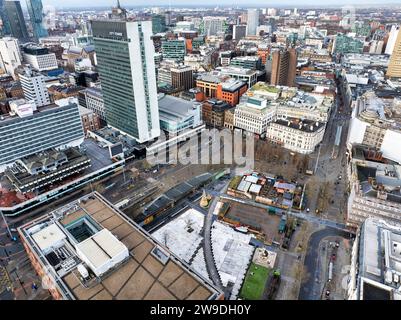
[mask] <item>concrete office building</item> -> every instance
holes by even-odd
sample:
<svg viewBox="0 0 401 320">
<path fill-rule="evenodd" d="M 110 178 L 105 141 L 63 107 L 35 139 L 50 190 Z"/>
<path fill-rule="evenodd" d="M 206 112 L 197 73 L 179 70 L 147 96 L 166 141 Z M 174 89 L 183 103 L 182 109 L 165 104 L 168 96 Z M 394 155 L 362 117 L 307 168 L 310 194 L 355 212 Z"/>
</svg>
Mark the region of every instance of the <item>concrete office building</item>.
<svg viewBox="0 0 401 320">
<path fill-rule="evenodd" d="M 349 153 L 350 163 L 347 168 L 349 194 L 347 207 L 347 226 L 355 228 L 359 226 L 368 218 L 375 218 L 387 221 L 392 224 L 400 224 L 401 220 L 401 193 L 399 188 L 401 181 L 401 166 L 387 158 L 377 149 L 358 144 L 353 146 Z"/>
<path fill-rule="evenodd" d="M 381 55 L 383 50 L 384 45 L 384 41 L 380 40 L 372 40 L 369 45 L 369 54 L 372 54 Z"/>
<path fill-rule="evenodd" d="M 231 59 L 233 54 L 232 51 L 223 51 L 219 53 L 220 64 L 221 66 L 226 67 L 230 65 Z"/>
<path fill-rule="evenodd" d="M 217 35 L 218 33 L 225 32 L 226 30 L 226 23 L 227 17 L 209 16 L 205 17 L 203 17 L 203 34 L 207 36 Z"/>
<path fill-rule="evenodd" d="M 272 67 L 270 85 L 282 85 L 292 87 L 294 86 L 295 76 L 296 76 L 297 58 L 297 54 L 295 48 L 290 48 L 290 49 L 274 51 L 272 55 Z"/>
<path fill-rule="evenodd" d="M 254 69 L 259 70 L 263 69 L 261 58 L 257 56 L 242 56 L 238 57 L 235 57 L 231 59 L 230 64 L 232 66 L 245 68 L 250 69 Z"/>
<path fill-rule="evenodd" d="M 168 95 L 163 94 L 159 94 L 158 100 L 159 106 L 160 125 L 162 130 L 164 130 L 170 137 L 179 135 L 186 130 L 194 129 L 202 124 L 201 115 L 201 111 L 200 104 L 189 101 L 176 97 Z"/>
<path fill-rule="evenodd" d="M 171 86 L 172 85 L 171 70 L 171 66 L 169 63 L 165 63 L 170 60 L 165 60 L 161 62 L 161 66 L 157 69 L 157 81 L 158 87 L 165 85 Z"/>
<path fill-rule="evenodd" d="M 27 0 L 27 6 L 33 31 L 34 36 L 37 40 L 38 39 L 49 36 L 48 35 L 48 33 L 44 26 L 43 19 L 43 9 L 42 0 Z"/>
<path fill-rule="evenodd" d="M 401 77 L 401 32 L 398 32 L 398 34 L 394 45 L 394 49 L 392 51 L 387 71 L 386 76 L 391 78 L 392 77 L 397 78 Z"/>
<path fill-rule="evenodd" d="M 182 66 L 175 66 L 170 69 L 171 73 L 171 83 L 174 88 L 182 90 L 188 90 L 194 87 L 193 71 L 192 67 L 188 66 L 180 65 Z"/>
<path fill-rule="evenodd" d="M 75 103 L 62 106 L 51 105 L 37 108 L 34 104 L 24 102 L 14 105 L 11 114 L 0 117 L 0 135 L 2 139 L 0 146 L 0 172 L 4 171 L 8 165 L 10 165 L 17 160 L 30 155 L 41 152 L 50 148 L 57 148 L 64 149 L 68 147 L 78 146 L 83 142 L 84 134 L 78 107 Z"/>
<path fill-rule="evenodd" d="M 34 269 L 47 285 L 54 300 L 221 300 L 225 297 L 222 291 L 170 251 L 166 246 L 156 240 L 97 193 L 92 193 L 28 223 L 18 229 L 22 242 Z"/>
<path fill-rule="evenodd" d="M 14 78 L 14 80 L 16 79 L 15 72 L 16 68 L 21 65 L 21 52 L 20 52 L 18 39 L 9 37 L 5 37 L 0 39 L 0 66 L 3 70 Z"/>
<path fill-rule="evenodd" d="M 153 43 L 151 39 L 152 33 L 152 21 L 144 21 L 138 22 L 117 20 L 109 21 L 92 21 L 92 28 L 103 95 L 106 113 L 106 118 L 108 125 L 134 138 L 141 143 L 152 140 L 160 135 L 159 116 L 158 112 L 156 79 L 154 57 L 155 52 Z"/>
<path fill-rule="evenodd" d="M 45 85 L 45 77 L 40 73 L 29 68 L 25 68 L 19 72 L 19 78 L 21 83 L 25 98 L 29 101 L 33 101 L 38 107 L 43 106 L 51 104 L 50 103 L 49 93 Z"/>
<path fill-rule="evenodd" d="M 89 88 L 85 90 L 84 89 L 85 101 L 85 105 L 82 105 L 85 107 L 91 110 L 96 114 L 100 117 L 99 118 L 105 121 L 106 119 L 105 113 L 105 109 L 103 95 L 101 89 L 95 88 L 96 87 L 92 88 Z"/>
<path fill-rule="evenodd" d="M 247 83 L 249 89 L 252 86 L 257 83 L 258 76 L 260 72 L 260 71 L 255 70 L 246 68 L 229 66 L 230 67 L 220 67 L 216 69 L 223 76 L 228 76 L 238 80 L 241 80 Z"/>
<path fill-rule="evenodd" d="M 259 26 L 259 14 L 260 14 L 258 9 L 248 9 L 247 24 L 247 35 L 256 35 L 256 31 L 258 26 Z"/>
<path fill-rule="evenodd" d="M 374 92 L 368 91 L 356 99 L 353 105 L 353 111 L 347 138 L 347 146 L 349 150 L 356 144 L 362 144 L 366 146 L 374 148 L 381 151 L 384 157 L 397 162 L 401 162 L 401 131 L 399 128 L 398 112 L 400 105 L 398 99 L 391 101 L 377 97 Z M 386 111 L 391 109 L 391 112 Z"/>
<path fill-rule="evenodd" d="M 30 45 L 23 47 L 23 55 L 25 62 L 31 65 L 34 70 L 41 71 L 45 71 L 54 70 L 58 68 L 57 58 L 55 53 L 49 52 L 48 48 L 42 47 L 35 45 Z"/>
<path fill-rule="evenodd" d="M 25 21 L 21 7 L 20 1 L 10 1 L 6 0 L 4 3 L 5 14 L 8 22 L 9 28 L 9 33 L 14 37 L 20 40 L 26 40 L 30 37 L 27 30 Z"/>
<path fill-rule="evenodd" d="M 400 286 L 401 268 L 401 263 L 400 259 L 401 253 L 401 230 L 400 226 L 387 223 L 382 220 L 373 218 L 368 218 L 359 229 L 352 248 L 350 275 L 347 292 L 348 300 L 401 300 Z"/>
<path fill-rule="evenodd" d="M 6 169 L 5 175 L 19 193 L 24 194 L 34 193 L 38 194 L 45 192 L 55 184 L 57 185 L 61 181 L 80 173 L 91 167 L 91 159 L 88 157 L 76 147 L 66 149 L 61 151 L 54 149 L 50 149 L 37 154 L 31 155 L 18 160 L 13 166 Z"/>
<path fill-rule="evenodd" d="M 390 55 L 391 55 L 394 49 L 395 45 L 398 35 L 399 31 L 399 27 L 395 25 L 394 24 L 391 28 L 385 49 L 385 54 Z"/>
</svg>

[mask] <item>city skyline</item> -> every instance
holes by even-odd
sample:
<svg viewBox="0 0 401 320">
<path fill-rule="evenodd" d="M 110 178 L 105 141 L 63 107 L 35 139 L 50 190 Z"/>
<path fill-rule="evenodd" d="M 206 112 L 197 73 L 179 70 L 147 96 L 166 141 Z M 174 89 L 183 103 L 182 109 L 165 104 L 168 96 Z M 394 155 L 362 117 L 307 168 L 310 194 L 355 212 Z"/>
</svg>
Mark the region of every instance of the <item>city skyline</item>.
<svg viewBox="0 0 401 320">
<path fill-rule="evenodd" d="M 252 7 L 312 7 L 310 6 L 321 7 L 334 6 L 336 7 L 348 5 L 357 6 L 366 6 L 370 5 L 374 6 L 397 5 L 401 5 L 401 0 L 392 0 L 379 3 L 373 0 L 355 0 L 350 5 L 349 1 L 343 0 L 336 1 L 332 0 L 326 1 L 323 3 L 317 0 L 309 0 L 299 1 L 293 0 L 275 1 L 267 3 L 262 0 L 251 0 L 250 2 L 241 0 L 236 0 L 232 1 L 228 0 L 220 0 L 217 5 L 216 2 L 211 0 L 206 0 L 202 2 L 201 7 L 205 6 L 214 7 L 241 7 L 245 8 Z M 167 7 L 171 5 L 172 7 L 193 6 L 199 6 L 199 2 L 192 0 L 176 0 L 172 1 L 166 0 L 156 0 L 146 1 L 142 0 L 138 1 L 125 0 L 120 2 L 122 6 L 131 7 L 135 7 L 144 6 L 148 7 L 155 6 L 160 6 Z M 60 6 L 60 2 L 55 0 L 43 0 L 43 5 L 52 5 L 58 7 L 81 7 L 79 8 L 88 7 L 110 7 L 115 5 L 115 1 L 111 0 L 100 0 L 96 1 L 96 5 L 87 5 L 78 0 L 69 0 L 67 5 L 67 3 Z"/>
<path fill-rule="evenodd" d="M 194 0 L 168 1 L 99 0 L 93 8 L 80 1 L 30 0 L 0 2 L 0 212 L 0 300 L 153 300 L 130 309 L 150 315 L 193 315 L 196 310 L 179 305 L 166 309 L 155 300 L 208 300 L 206 314 L 238 315 L 260 307 L 266 314 L 266 306 L 253 304 L 257 300 L 321 300 L 401 300 L 401 0 L 393 1 L 397 7 L 366 1 L 354 1 L 351 9 L 345 1 L 309 2 L 220 1 L 218 6 L 210 0 L 203 1 L 201 9 Z"/>
</svg>

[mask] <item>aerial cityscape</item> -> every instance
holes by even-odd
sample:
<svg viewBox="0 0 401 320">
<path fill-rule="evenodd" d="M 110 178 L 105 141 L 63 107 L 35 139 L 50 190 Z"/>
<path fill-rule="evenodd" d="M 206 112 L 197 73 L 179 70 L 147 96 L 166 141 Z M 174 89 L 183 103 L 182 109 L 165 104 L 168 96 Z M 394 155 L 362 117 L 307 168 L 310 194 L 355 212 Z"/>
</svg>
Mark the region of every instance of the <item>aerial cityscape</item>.
<svg viewBox="0 0 401 320">
<path fill-rule="evenodd" d="M 0 0 L 0 300 L 190 300 L 228 302 L 239 300 L 245 303 L 258 300 L 401 300 L 401 2 L 390 4 L 356 1 L 353 6 L 344 3 L 246 2 L 149 1 L 107 0 L 88 6 L 78 1 Z"/>
</svg>

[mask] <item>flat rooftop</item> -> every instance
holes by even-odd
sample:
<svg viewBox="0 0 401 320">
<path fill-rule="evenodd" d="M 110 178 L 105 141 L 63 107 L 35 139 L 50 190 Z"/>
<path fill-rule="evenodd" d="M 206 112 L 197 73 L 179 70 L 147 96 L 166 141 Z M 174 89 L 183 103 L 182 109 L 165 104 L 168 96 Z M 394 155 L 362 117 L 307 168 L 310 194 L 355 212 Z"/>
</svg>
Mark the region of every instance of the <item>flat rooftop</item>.
<svg viewBox="0 0 401 320">
<path fill-rule="evenodd" d="M 65 109 L 71 107 L 75 107 L 75 104 L 68 104 L 61 106 L 58 105 L 53 103 L 45 106 L 37 107 L 37 110 L 33 112 L 33 115 L 28 116 L 21 118 L 20 116 L 16 115 L 6 114 L 2 114 L 0 118 L 0 126 L 10 124 L 14 122 L 20 121 L 20 119 L 30 119 L 37 116 L 41 113 L 47 113 L 54 112 L 61 109 Z"/>
<path fill-rule="evenodd" d="M 94 140 L 90 138 L 86 138 L 81 145 L 83 151 L 83 155 L 90 159 L 91 166 L 87 168 L 78 175 L 68 177 L 58 182 L 54 182 L 51 187 L 47 186 L 45 190 L 40 195 L 32 194 L 23 194 L 17 191 L 16 188 L 4 173 L 0 174 L 0 181 L 1 185 L 0 190 L 2 193 L 2 197 L 0 197 L 0 207 L 9 208 L 16 205 L 21 205 L 27 201 L 44 194 L 62 187 L 67 184 L 90 175 L 93 175 L 100 170 L 104 170 L 109 167 L 115 164 L 110 157 L 109 150 L 108 148 L 103 148 Z"/>
<path fill-rule="evenodd" d="M 214 258 L 218 272 L 222 281 L 223 286 L 228 286 L 230 281 L 234 286 L 231 292 L 230 299 L 235 300 L 238 295 L 254 250 L 254 246 L 250 245 L 251 235 L 247 235 L 234 230 L 234 229 L 219 222 L 215 221 L 213 225 L 211 237 L 212 237 L 213 252 Z M 204 226 L 204 214 L 193 209 L 189 209 L 163 226 L 152 234 L 157 239 L 161 242 L 166 244 L 171 250 L 181 258 L 189 263 L 193 269 L 209 278 L 206 266 L 203 248 L 203 235 L 202 230 Z"/>
<path fill-rule="evenodd" d="M 222 83 L 222 89 L 225 91 L 235 92 L 235 91 L 248 84 L 245 82 L 240 80 L 236 80 L 232 78 L 231 78 L 226 81 Z"/>
<path fill-rule="evenodd" d="M 275 123 L 284 126 L 301 131 L 308 132 L 315 132 L 319 130 L 326 125 L 322 122 L 317 122 L 309 120 L 302 120 L 294 118 L 287 118 L 287 120 L 276 120 Z"/>
<path fill-rule="evenodd" d="M 223 75 L 225 74 L 229 75 L 233 74 L 236 75 L 251 76 L 257 73 L 259 73 L 255 70 L 247 68 L 239 67 L 227 66 L 229 67 L 220 67 L 216 70 L 219 70 Z"/>
<path fill-rule="evenodd" d="M 399 225 L 396 226 L 374 218 L 368 218 L 363 224 L 361 228 L 359 248 L 359 276 L 362 277 L 359 294 L 361 299 L 368 300 L 401 300 L 401 295 L 399 292 L 400 285 L 401 265 L 400 251 L 401 245 L 401 230 Z"/>
<path fill-rule="evenodd" d="M 193 111 L 195 107 L 194 103 L 180 98 L 168 95 L 163 94 L 159 94 L 158 99 L 159 112 L 160 120 L 181 122 L 190 117 L 193 116 Z"/>
<path fill-rule="evenodd" d="M 96 277 L 89 286 L 84 286 L 77 272 L 77 267 L 73 267 L 58 279 L 64 287 L 63 291 L 71 293 L 71 299 L 84 300 L 181 300 L 200 300 L 215 299 L 221 297 L 221 292 L 212 285 L 209 281 L 193 271 L 186 263 L 172 253 L 119 211 L 98 194 L 94 193 L 82 198 L 78 201 L 56 210 L 45 217 L 38 219 L 23 226 L 19 229 L 24 241 L 26 241 L 36 255 L 43 252 L 28 231 L 39 225 L 50 221 L 57 225 L 68 237 L 60 236 L 55 241 L 68 241 L 72 247 L 82 246 L 88 239 L 76 244 L 69 240 L 68 232 L 62 229 L 67 225 L 71 225 L 85 215 L 102 229 L 97 235 L 105 229 L 111 232 L 117 239 L 129 252 L 128 258 L 122 263 L 117 265 L 104 276 Z M 50 262 L 45 259 L 41 259 L 41 264 L 46 264 L 46 268 L 52 268 Z"/>
<path fill-rule="evenodd" d="M 207 183 L 211 179 L 213 175 L 210 173 L 204 173 L 181 183 L 175 186 L 157 198 L 147 206 L 144 210 L 142 214 L 143 217 L 147 217 L 156 214 L 165 209 L 170 205 L 175 203 L 179 201 L 185 197 L 189 194 L 202 186 Z"/>
</svg>

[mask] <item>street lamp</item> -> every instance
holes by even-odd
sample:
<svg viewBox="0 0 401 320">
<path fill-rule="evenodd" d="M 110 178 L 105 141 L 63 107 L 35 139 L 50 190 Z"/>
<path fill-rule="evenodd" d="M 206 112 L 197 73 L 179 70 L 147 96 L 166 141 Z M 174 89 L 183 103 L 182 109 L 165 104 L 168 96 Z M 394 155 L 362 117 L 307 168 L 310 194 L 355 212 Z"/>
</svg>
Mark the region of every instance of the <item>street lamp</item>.
<svg viewBox="0 0 401 320">
<path fill-rule="evenodd" d="M 0 213 L 6 226 L 8 233 L 11 239 L 13 239 L 13 237 L 10 230 L 7 222 L 4 216 L 2 211 L 0 209 Z"/>
</svg>

